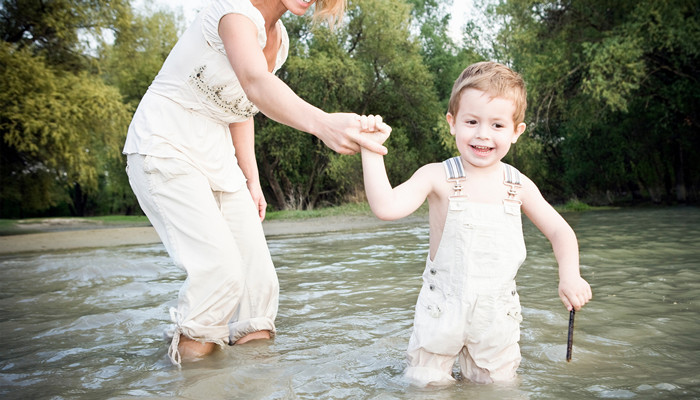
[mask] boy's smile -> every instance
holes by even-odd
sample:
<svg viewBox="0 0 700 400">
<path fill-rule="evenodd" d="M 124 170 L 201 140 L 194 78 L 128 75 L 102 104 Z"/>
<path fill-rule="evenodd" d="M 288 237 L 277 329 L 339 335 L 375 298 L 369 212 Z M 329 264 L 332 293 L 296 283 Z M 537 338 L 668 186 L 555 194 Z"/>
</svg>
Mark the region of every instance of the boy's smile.
<svg viewBox="0 0 700 400">
<path fill-rule="evenodd" d="M 513 120 L 515 105 L 513 101 L 502 97 L 493 97 L 489 94 L 476 89 L 468 88 L 463 91 L 460 98 L 458 111 L 456 116 L 447 113 L 447 120 L 450 126 L 450 131 L 455 137 L 456 143 L 464 162 L 475 167 L 489 167 L 497 165 L 508 152 L 512 143 L 515 143 L 525 129 L 525 124 L 521 123 L 516 126 Z"/>
<path fill-rule="evenodd" d="M 473 148 L 476 153 L 481 153 L 484 155 L 493 149 L 491 147 L 472 145 L 471 147 Z"/>
</svg>

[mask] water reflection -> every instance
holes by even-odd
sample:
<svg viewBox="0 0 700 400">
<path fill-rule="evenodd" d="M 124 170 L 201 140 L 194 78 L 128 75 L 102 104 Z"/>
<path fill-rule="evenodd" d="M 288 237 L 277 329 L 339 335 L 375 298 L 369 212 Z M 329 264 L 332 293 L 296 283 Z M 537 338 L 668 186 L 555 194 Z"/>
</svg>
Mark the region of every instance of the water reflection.
<svg viewBox="0 0 700 400">
<path fill-rule="evenodd" d="M 580 240 L 583 273 L 594 288 L 594 301 L 577 315 L 572 363 L 564 362 L 568 314 L 556 296 L 556 273 L 550 245 L 529 223 L 525 223 L 528 258 L 517 279 L 524 313 L 521 344 L 523 356 L 519 380 L 513 385 L 477 385 L 463 382 L 443 390 L 422 390 L 409 387 L 400 379 L 427 247 L 426 226 L 396 225 L 369 232 L 345 232 L 322 235 L 272 237 L 269 241 L 281 283 L 279 334 L 273 342 L 230 347 L 208 359 L 179 370 L 168 364 L 162 332 L 184 275 L 171 264 L 161 245 L 0 257 L 0 395 L 4 398 L 126 398 L 130 397 L 210 399 L 216 398 L 313 399 L 434 399 L 691 398 L 700 398 L 700 322 L 698 318 L 700 295 L 700 210 L 694 208 L 606 211 L 567 215 Z"/>
</svg>

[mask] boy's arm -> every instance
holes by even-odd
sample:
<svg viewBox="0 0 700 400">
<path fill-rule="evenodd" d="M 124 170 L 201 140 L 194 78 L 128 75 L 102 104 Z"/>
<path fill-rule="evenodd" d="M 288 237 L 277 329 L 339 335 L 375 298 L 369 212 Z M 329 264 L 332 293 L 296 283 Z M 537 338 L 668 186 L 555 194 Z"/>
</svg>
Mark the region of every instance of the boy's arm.
<svg viewBox="0 0 700 400">
<path fill-rule="evenodd" d="M 528 177 L 523 177 L 523 191 L 521 196 L 523 211 L 528 217 L 547 238 L 550 242 L 559 267 L 559 295 L 567 310 L 574 309 L 578 310 L 592 298 L 592 292 L 589 284 L 580 276 L 578 244 L 574 231 L 564 219 L 542 196 L 535 184 Z"/>
<path fill-rule="evenodd" d="M 385 168 L 383 156 L 362 147 L 361 151 L 365 189 L 369 204 L 374 214 L 382 220 L 393 220 L 402 218 L 409 215 L 421 206 L 432 189 L 432 185 L 429 176 L 429 166 L 422 167 L 408 180 L 395 188 L 391 187 Z"/>
<path fill-rule="evenodd" d="M 250 192 L 259 214 L 260 220 L 264 220 L 266 211 L 267 204 L 262 191 L 259 176 L 254 149 L 254 120 L 251 118 L 243 122 L 229 124 L 229 128 L 235 150 L 236 157 L 238 164 L 247 180 L 246 184 Z"/>
</svg>

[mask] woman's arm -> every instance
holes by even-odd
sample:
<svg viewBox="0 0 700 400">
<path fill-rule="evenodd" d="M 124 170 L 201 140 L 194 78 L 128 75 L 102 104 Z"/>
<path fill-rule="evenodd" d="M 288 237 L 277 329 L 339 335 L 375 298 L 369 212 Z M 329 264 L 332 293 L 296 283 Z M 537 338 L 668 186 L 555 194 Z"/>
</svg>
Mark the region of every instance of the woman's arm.
<svg viewBox="0 0 700 400">
<path fill-rule="evenodd" d="M 264 221 L 267 204 L 262 191 L 260 181 L 256 160 L 254 148 L 254 122 L 252 117 L 246 121 L 238 123 L 233 123 L 228 126 L 231 134 L 234 147 L 236 151 L 236 156 L 238 164 L 247 180 L 246 184 L 250 192 L 259 214 L 260 220 Z"/>
<path fill-rule="evenodd" d="M 362 146 L 380 154 L 386 154 L 387 151 L 385 147 L 362 136 L 357 114 L 347 113 L 327 113 L 301 99 L 283 82 L 268 70 L 267 61 L 257 41 L 257 29 L 251 19 L 238 14 L 226 14 L 219 22 L 219 33 L 227 53 L 229 61 L 247 96 L 265 115 L 272 119 L 316 136 L 330 148 L 341 154 L 355 154 Z"/>
</svg>

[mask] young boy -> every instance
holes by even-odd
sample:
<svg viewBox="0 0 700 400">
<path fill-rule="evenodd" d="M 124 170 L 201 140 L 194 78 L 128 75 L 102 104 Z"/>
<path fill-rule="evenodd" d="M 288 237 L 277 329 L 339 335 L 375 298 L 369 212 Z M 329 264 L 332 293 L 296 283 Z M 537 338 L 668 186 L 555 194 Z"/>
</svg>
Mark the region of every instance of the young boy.
<svg viewBox="0 0 700 400">
<path fill-rule="evenodd" d="M 579 309 L 592 298 L 590 285 L 580 276 L 577 240 L 572 228 L 545 200 L 534 183 L 514 168 L 500 161 L 525 130 L 526 89 L 522 78 L 503 64 L 483 62 L 467 67 L 454 84 L 446 117 L 461 156 L 423 166 L 408 180 L 395 188 L 391 187 L 381 155 L 362 148 L 362 157 L 366 193 L 372 210 L 382 220 L 398 219 L 413 213 L 427 198 L 429 206 L 430 247 L 414 317 L 414 329 L 409 342 L 407 379 L 420 386 L 447 384 L 454 381 L 451 372 L 457 356 L 463 377 L 478 383 L 503 382 L 514 379 L 521 359 L 518 342 L 521 309 L 514 279 L 526 255 L 521 222 L 521 209 L 551 243 L 559 268 L 559 295 L 567 309 Z M 371 136 L 381 144 L 389 134 L 381 132 Z"/>
</svg>

